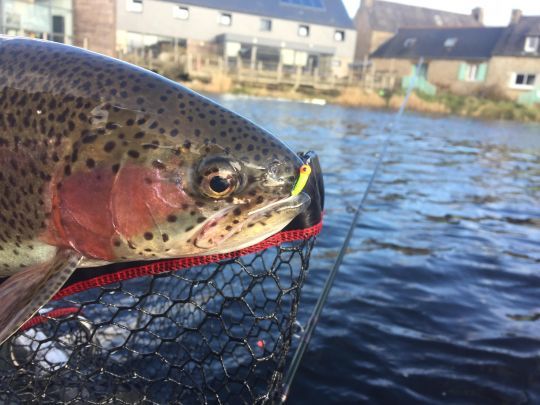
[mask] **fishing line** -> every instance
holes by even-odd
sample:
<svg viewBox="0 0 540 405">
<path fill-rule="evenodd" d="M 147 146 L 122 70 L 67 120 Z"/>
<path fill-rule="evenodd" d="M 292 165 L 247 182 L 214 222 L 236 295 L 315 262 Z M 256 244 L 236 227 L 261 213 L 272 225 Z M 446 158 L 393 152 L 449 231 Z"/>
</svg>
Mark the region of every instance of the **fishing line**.
<svg viewBox="0 0 540 405">
<path fill-rule="evenodd" d="M 282 404 L 287 400 L 291 387 L 293 381 L 304 354 L 310 342 L 321 315 L 322 311 L 341 265 L 359 219 L 365 202 L 370 192 L 375 179 L 379 171 L 388 147 L 392 131 L 389 130 L 383 142 L 383 146 L 376 163 L 366 188 L 357 207 L 346 236 L 335 262 L 323 287 L 322 292 L 305 327 L 305 331 L 294 354 L 292 361 L 287 374 L 284 379 L 281 400 Z M 409 82 L 405 96 L 390 128 L 395 128 L 399 122 L 405 110 L 417 80 L 424 59 L 421 57 L 416 66 L 415 73 Z"/>
</svg>

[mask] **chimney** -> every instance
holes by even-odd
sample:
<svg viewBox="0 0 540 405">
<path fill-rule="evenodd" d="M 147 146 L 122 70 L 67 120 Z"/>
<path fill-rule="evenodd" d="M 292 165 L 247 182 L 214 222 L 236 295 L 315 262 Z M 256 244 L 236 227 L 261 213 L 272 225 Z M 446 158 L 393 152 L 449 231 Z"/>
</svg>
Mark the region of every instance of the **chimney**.
<svg viewBox="0 0 540 405">
<path fill-rule="evenodd" d="M 472 17 L 479 23 L 482 25 L 483 25 L 484 21 L 484 9 L 480 7 L 477 7 L 473 9 L 471 13 Z"/>
<path fill-rule="evenodd" d="M 519 9 L 513 9 L 512 12 L 511 17 L 510 24 L 517 24 L 521 18 L 522 16 L 522 11 Z"/>
<path fill-rule="evenodd" d="M 372 9 L 375 0 L 361 0 L 361 8 Z"/>
</svg>

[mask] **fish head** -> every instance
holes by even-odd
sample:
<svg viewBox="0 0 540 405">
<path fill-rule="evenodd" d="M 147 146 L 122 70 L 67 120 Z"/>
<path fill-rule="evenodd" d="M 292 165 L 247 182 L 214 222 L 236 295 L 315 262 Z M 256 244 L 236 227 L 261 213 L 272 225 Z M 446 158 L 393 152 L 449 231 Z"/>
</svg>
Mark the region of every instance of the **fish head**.
<svg viewBox="0 0 540 405">
<path fill-rule="evenodd" d="M 302 163 L 296 155 L 274 140 L 270 150 L 264 157 L 261 152 L 266 145 L 250 138 L 247 152 L 227 154 L 217 148 L 212 153 L 212 148 L 195 162 L 191 168 L 191 180 L 189 181 L 188 192 L 200 207 L 200 212 L 205 219 L 193 234 L 190 240 L 196 249 L 201 249 L 210 253 L 218 253 L 240 249 L 258 242 L 281 230 L 297 215 L 306 209 L 311 199 L 304 192 L 294 196 L 291 193 Z M 258 133 L 256 137 L 261 137 L 263 133 Z M 249 153 L 252 146 L 254 153 Z"/>
<path fill-rule="evenodd" d="M 159 139 L 159 147 L 147 148 L 142 144 L 139 158 L 124 160 L 115 178 L 112 194 L 113 220 L 121 241 L 120 246 L 115 246 L 115 257 L 131 259 L 197 256 L 235 251 L 257 243 L 281 230 L 295 217 L 310 205 L 310 197 L 304 193 L 291 195 L 303 161 L 284 144 L 267 131 L 247 120 L 197 95 L 202 111 L 219 111 L 231 125 L 212 125 L 211 120 L 200 119 L 184 124 L 167 124 L 167 118 L 161 118 L 160 123 L 168 134 L 175 127 L 179 133 L 177 137 L 165 137 L 155 133 L 155 139 Z M 152 144 L 153 132 L 147 128 L 144 142 Z"/>
</svg>

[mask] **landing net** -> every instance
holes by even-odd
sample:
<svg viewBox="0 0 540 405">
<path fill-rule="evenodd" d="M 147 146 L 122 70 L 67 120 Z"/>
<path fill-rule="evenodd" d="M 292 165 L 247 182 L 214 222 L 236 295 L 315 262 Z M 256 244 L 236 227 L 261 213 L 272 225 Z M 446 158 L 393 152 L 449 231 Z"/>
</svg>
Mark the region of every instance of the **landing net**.
<svg viewBox="0 0 540 405">
<path fill-rule="evenodd" d="M 182 259 L 78 270 L 69 282 L 40 313 L 25 324 L 17 334 L 0 347 L 0 403 L 120 403 L 124 404 L 261 403 L 273 402 L 280 394 L 282 377 L 293 334 L 297 331 L 296 320 L 301 288 L 305 280 L 314 241 L 321 228 L 320 213 L 322 204 L 318 201 L 318 222 L 308 227 L 284 231 L 251 248 L 229 254 L 190 259 Z M 323 184 L 311 186 L 321 190 Z"/>
</svg>

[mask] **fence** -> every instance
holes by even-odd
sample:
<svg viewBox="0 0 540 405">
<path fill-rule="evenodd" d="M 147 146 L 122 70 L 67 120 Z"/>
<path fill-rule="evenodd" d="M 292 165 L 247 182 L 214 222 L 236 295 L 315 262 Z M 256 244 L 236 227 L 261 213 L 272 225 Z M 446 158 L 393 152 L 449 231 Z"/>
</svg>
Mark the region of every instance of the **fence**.
<svg viewBox="0 0 540 405">
<path fill-rule="evenodd" d="M 119 54 L 120 58 L 158 72 L 174 79 L 185 77 L 195 80 L 199 80 L 209 82 L 218 75 L 227 75 L 235 84 L 242 85 L 296 90 L 301 87 L 306 87 L 321 91 L 330 91 L 348 87 L 359 87 L 367 89 L 394 89 L 399 82 L 398 78 L 394 73 L 378 72 L 371 68 L 360 70 L 349 69 L 348 76 L 340 77 L 333 74 L 331 67 L 327 66 L 297 66 L 268 61 L 255 61 L 239 58 L 226 58 L 214 54 L 194 53 L 188 53 L 180 47 L 177 51 L 163 52 L 156 55 L 153 51 Z"/>
</svg>

